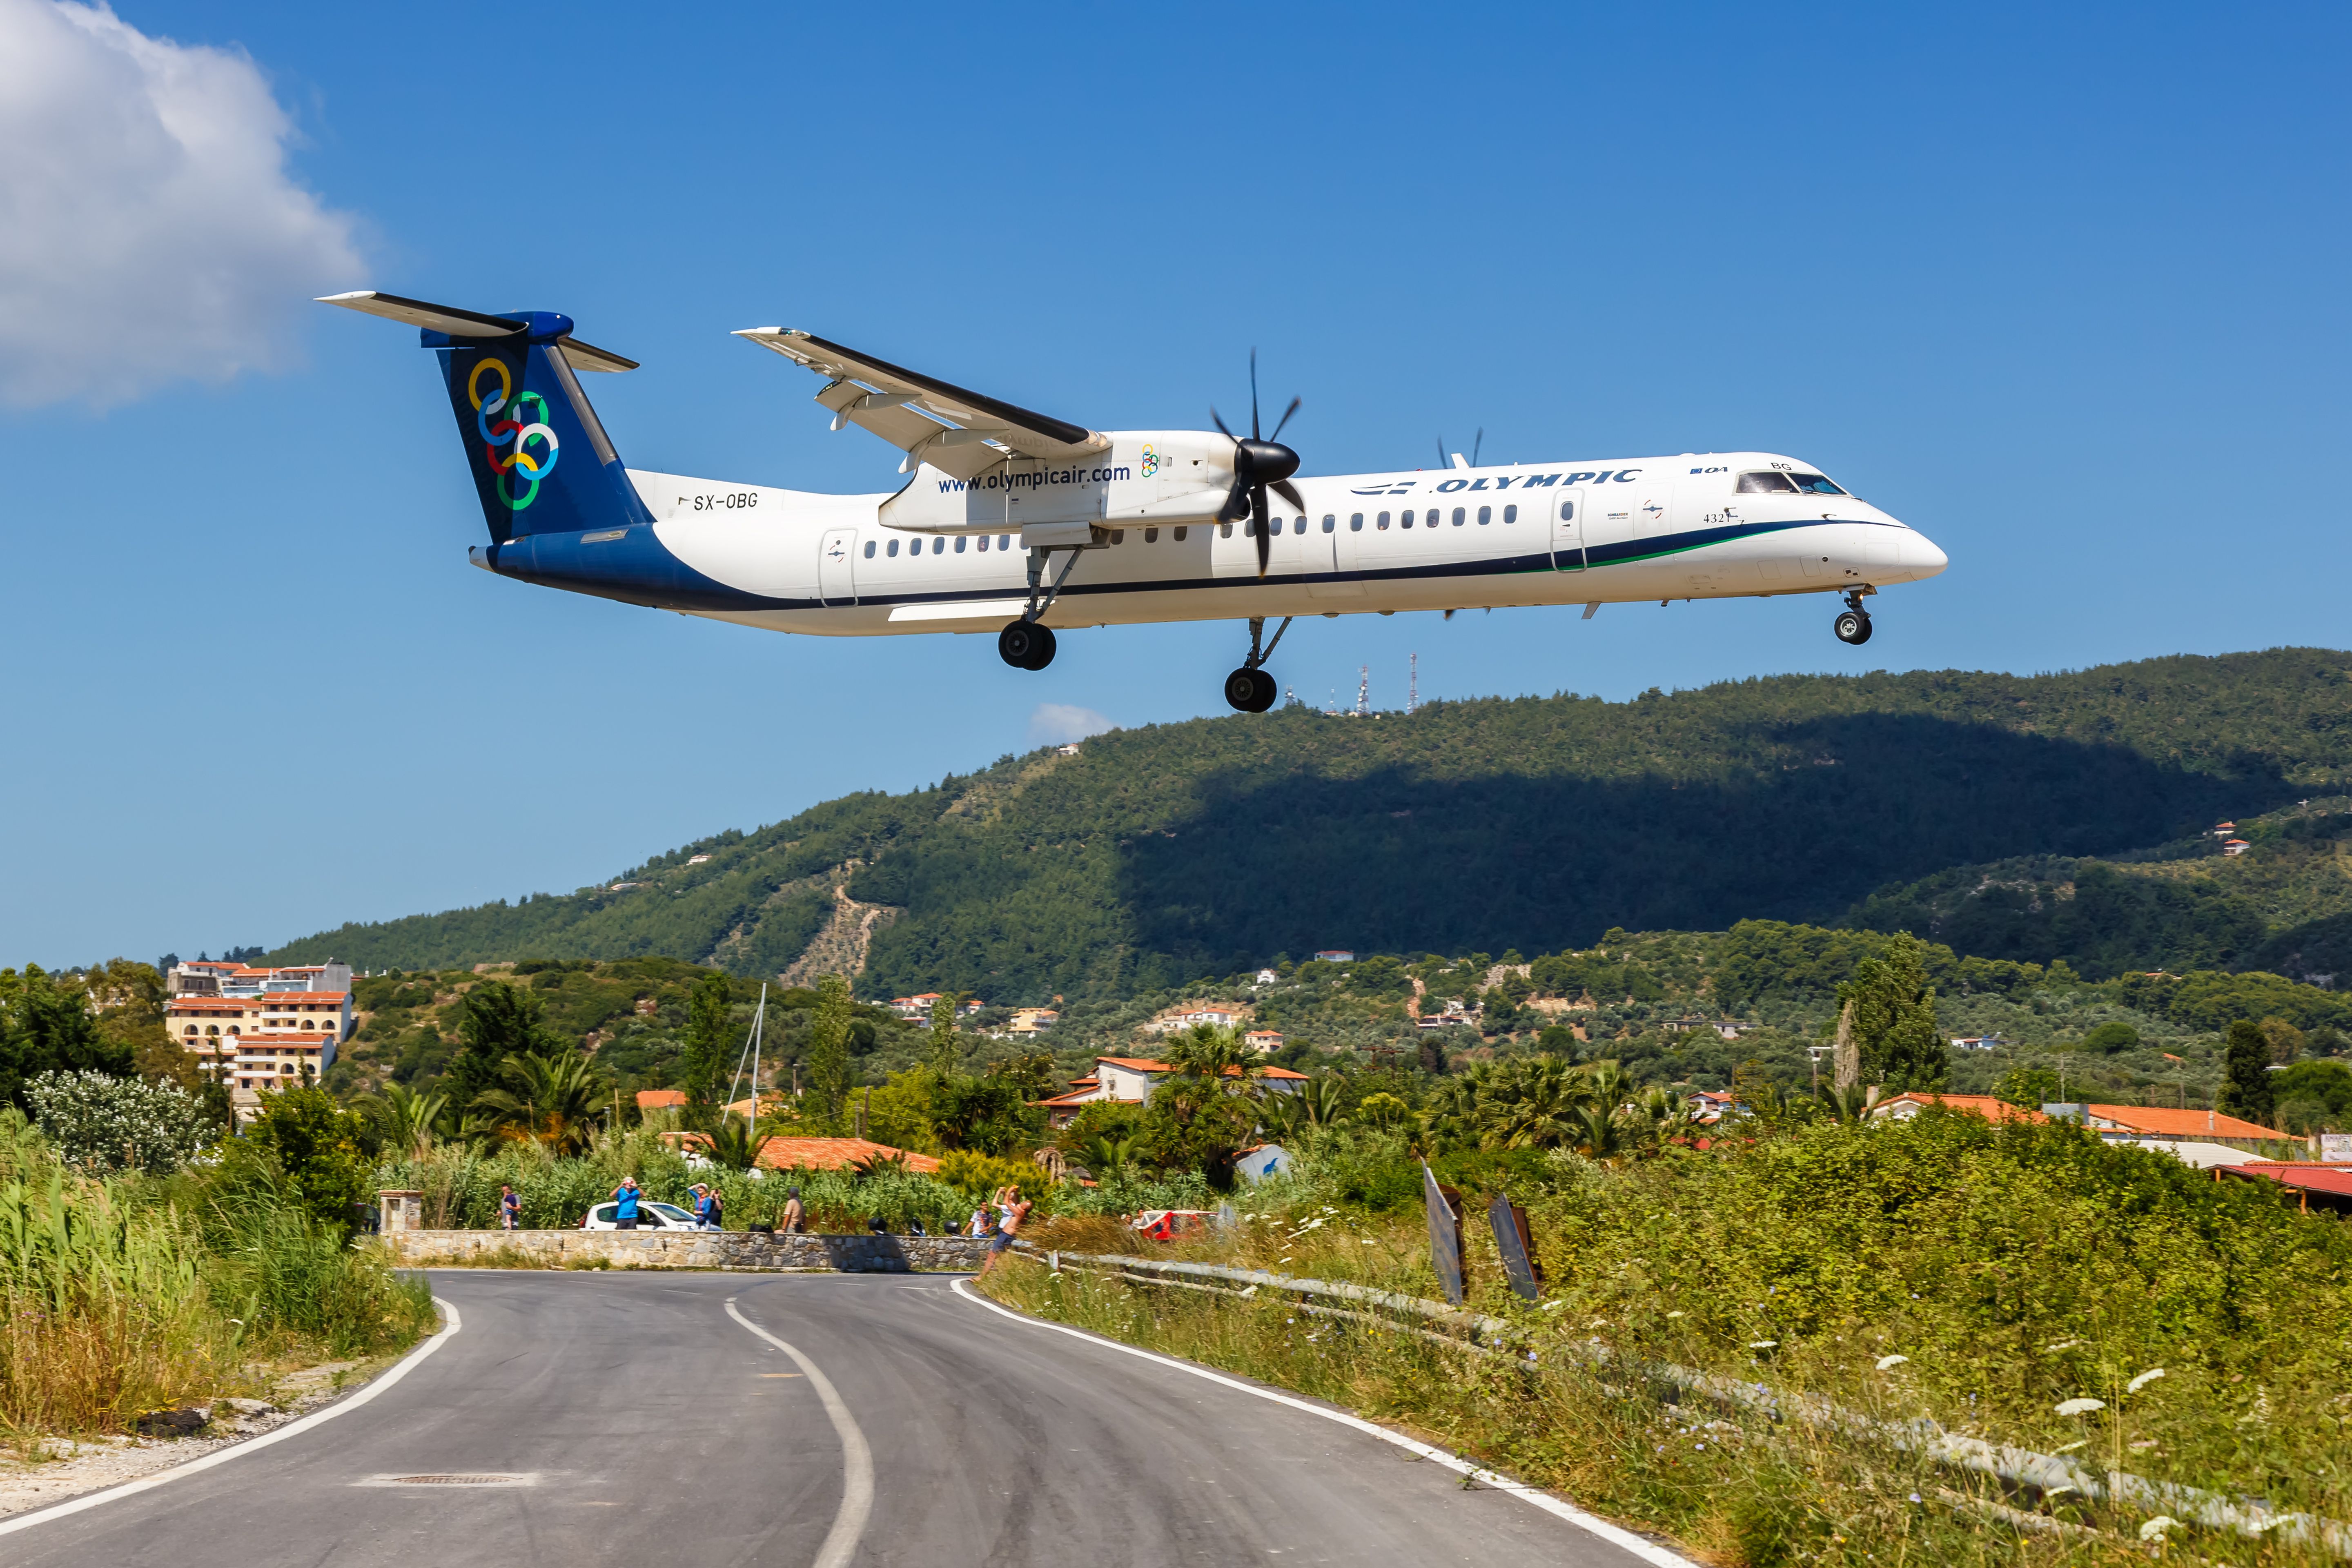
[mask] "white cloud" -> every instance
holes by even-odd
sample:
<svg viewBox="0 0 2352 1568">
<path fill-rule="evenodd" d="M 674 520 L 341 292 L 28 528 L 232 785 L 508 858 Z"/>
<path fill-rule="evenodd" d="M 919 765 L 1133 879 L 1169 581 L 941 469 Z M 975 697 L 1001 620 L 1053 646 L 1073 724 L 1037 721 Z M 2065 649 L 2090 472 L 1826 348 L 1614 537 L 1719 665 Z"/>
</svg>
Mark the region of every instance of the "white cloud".
<svg viewBox="0 0 2352 1568">
<path fill-rule="evenodd" d="M 1101 713 L 1083 707 L 1055 703 L 1041 703 L 1031 714 L 1028 729 L 1030 740 L 1034 743 L 1047 744 L 1073 742 L 1117 728 L 1113 721 Z"/>
<path fill-rule="evenodd" d="M 309 299 L 360 281 L 352 216 L 332 212 L 288 177 L 285 151 L 294 130 L 257 66 L 240 50 L 184 45 L 143 35 L 105 8 L 41 0 L 0 0 L 0 402 L 20 406 L 79 400 L 98 406 L 128 400 L 174 378 L 223 381 L 244 370 L 276 370 L 296 358 L 294 324 Z"/>
</svg>

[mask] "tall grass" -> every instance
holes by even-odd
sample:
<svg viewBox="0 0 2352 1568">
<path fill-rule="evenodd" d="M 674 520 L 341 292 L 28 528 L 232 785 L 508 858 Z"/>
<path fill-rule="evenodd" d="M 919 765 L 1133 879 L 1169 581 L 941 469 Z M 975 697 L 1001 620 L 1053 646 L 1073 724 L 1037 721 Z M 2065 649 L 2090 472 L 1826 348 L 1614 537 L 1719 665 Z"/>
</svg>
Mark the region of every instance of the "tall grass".
<svg viewBox="0 0 2352 1568">
<path fill-rule="evenodd" d="M 339 1236 L 320 1230 L 278 1186 L 274 1169 L 250 1153 L 166 1181 L 131 1176 L 99 1181 L 74 1174 L 18 1117 L 0 1113 L 0 1426 L 19 1433 L 120 1430 L 141 1414 L 169 1405 L 227 1394 L 262 1392 L 270 1365 L 394 1349 L 430 1328 L 434 1314 L 426 1285 L 394 1276 L 374 1251 L 349 1249 Z"/>
<path fill-rule="evenodd" d="M 2295 1213 L 2258 1184 L 2223 1183 L 2147 1151 L 2111 1148 L 2073 1126 L 2002 1129 L 1955 1113 L 1890 1126 L 1830 1126 L 1612 1168 L 1569 1155 L 1495 1163 L 1491 1182 L 1528 1207 L 1547 1281 L 1539 1307 L 1507 1289 L 1475 1184 L 1465 1180 L 1473 1305 L 1523 1324 L 1538 1361 L 1504 1390 L 1481 1374 L 1432 1375 L 1420 1341 L 1341 1331 L 1294 1309 L 1028 1270 L 1000 1279 L 1024 1303 L 1425 1426 L 1624 1513 L 1754 1557 L 1739 1531 L 1782 1531 L 1826 1562 L 1855 1510 L 1881 1509 L 1872 1542 L 1919 1555 L 1939 1489 L 1970 1490 L 1850 1433 L 1763 1429 L 1732 1410 L 1675 1411 L 1671 1386 L 1602 1388 L 1587 1358 L 1603 1349 L 1619 1366 L 1670 1362 L 1830 1401 L 1885 1422 L 1924 1416 L 1957 1432 L 2342 1520 L 2352 1518 L 2352 1225 Z M 1363 1203 L 1397 1186 L 1379 1167 L 1419 1173 L 1400 1145 L 1334 1137 L 1287 1182 L 1236 1197 L 1243 1222 L 1175 1254 L 1437 1296 L 1419 1204 Z M 2317 1550 L 2214 1537 L 2197 1546 L 2217 1562 L 2300 1562 Z M 2036 1547 L 2063 1557 L 2122 1550 L 2085 1535 Z M 1700 1458 L 1690 1426 L 1711 1422 L 1730 1449 Z M 1986 1552 L 1974 1522 L 1934 1553 Z M 2138 1550 L 2136 1521 L 2081 1515 Z M 1108 1251 L 1055 1223 L 1040 1244 Z M 1734 1517 L 1742 1492 L 1782 1500 Z M 2060 1415 L 2058 1406 L 2086 1398 L 2099 1408 Z"/>
</svg>

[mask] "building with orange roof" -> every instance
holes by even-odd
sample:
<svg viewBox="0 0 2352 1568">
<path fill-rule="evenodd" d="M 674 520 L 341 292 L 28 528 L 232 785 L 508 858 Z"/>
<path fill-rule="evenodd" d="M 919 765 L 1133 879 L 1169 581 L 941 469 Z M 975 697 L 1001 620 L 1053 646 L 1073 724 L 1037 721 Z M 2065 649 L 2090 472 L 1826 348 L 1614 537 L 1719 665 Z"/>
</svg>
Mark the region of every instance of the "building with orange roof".
<svg viewBox="0 0 2352 1568">
<path fill-rule="evenodd" d="M 2039 1123 L 2052 1120 L 2041 1111 L 2013 1105 L 1989 1095 L 1949 1094 L 1906 1091 L 1878 1101 L 1868 1112 L 1874 1120 L 1903 1121 L 1916 1117 L 1931 1105 L 1980 1116 L 1997 1123 L 2014 1121 Z"/>
<path fill-rule="evenodd" d="M 2315 1207 L 2338 1214 L 2352 1214 L 2352 1165 L 2276 1162 L 2252 1162 L 2214 1168 L 2217 1182 L 2227 1176 L 2271 1181 L 2294 1194 L 2297 1206 L 2305 1213 Z"/>
<path fill-rule="evenodd" d="M 940 1171 L 940 1160 L 860 1138 L 837 1138 L 775 1136 L 763 1140 L 756 1162 L 761 1168 L 771 1170 L 837 1170 L 877 1159 L 902 1161 L 910 1173 L 931 1175 Z"/>
<path fill-rule="evenodd" d="M 688 1104 L 688 1096 L 683 1091 L 675 1089 L 656 1089 L 636 1090 L 635 1102 L 641 1114 L 682 1110 Z"/>
<path fill-rule="evenodd" d="M 2084 1106 L 2085 1123 L 2103 1133 L 2132 1138 L 2191 1138 L 2244 1141 L 2285 1142 L 2289 1134 L 2211 1110 L 2112 1105 L 2093 1103 Z"/>
</svg>

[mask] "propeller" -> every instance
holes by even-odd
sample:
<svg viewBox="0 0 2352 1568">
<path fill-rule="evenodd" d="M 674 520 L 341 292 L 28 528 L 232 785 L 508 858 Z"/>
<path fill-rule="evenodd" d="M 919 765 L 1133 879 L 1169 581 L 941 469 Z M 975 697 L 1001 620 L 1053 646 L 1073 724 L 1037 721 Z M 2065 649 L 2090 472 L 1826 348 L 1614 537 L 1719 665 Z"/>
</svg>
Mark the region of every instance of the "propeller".
<svg viewBox="0 0 2352 1568">
<path fill-rule="evenodd" d="M 1289 479 L 1300 465 L 1297 452 L 1276 439 L 1303 403 L 1295 395 L 1269 437 L 1261 437 L 1255 348 L 1249 356 L 1252 399 L 1252 436 L 1245 440 L 1234 437 L 1213 405 L 1212 417 L 1220 432 L 1234 441 L 1234 483 L 1217 518 L 1225 523 L 1254 517 L 1259 576 L 1265 577 L 1270 561 L 1267 490 L 1271 489 L 1303 515 L 1306 503 Z"/>
</svg>

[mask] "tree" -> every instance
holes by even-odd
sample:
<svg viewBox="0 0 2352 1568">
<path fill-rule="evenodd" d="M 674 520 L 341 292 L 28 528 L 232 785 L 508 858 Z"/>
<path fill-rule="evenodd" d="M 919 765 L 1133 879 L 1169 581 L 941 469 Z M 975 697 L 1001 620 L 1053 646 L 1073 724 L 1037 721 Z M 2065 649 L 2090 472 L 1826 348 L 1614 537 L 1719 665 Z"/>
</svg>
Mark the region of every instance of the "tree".
<svg viewBox="0 0 2352 1568">
<path fill-rule="evenodd" d="M 956 1020 L 962 995 L 958 993 L 944 993 L 934 1001 L 929 1020 L 930 1033 L 928 1064 L 935 1074 L 944 1079 L 956 1073 L 961 1068 L 962 1053 Z"/>
<path fill-rule="evenodd" d="M 448 1064 L 441 1087 L 456 1107 L 471 1108 L 483 1093 L 500 1088 L 503 1063 L 509 1056 L 551 1055 L 572 1047 L 560 1033 L 543 1024 L 541 1001 L 534 992 L 520 989 L 499 979 L 479 982 L 466 994 L 459 1029 L 464 1044 Z"/>
<path fill-rule="evenodd" d="M 438 1125 L 449 1105 L 446 1094 L 421 1093 L 403 1084 L 392 1083 L 379 1093 L 363 1098 L 355 1107 L 373 1122 L 379 1141 L 396 1157 L 424 1159 L 430 1152 L 438 1135 Z"/>
<path fill-rule="evenodd" d="M 504 1085 L 478 1094 L 473 1105 L 489 1112 L 502 1136 L 537 1142 L 556 1155 L 577 1155 L 589 1148 L 605 1085 L 589 1058 L 565 1048 L 554 1056 L 510 1056 L 500 1065 Z"/>
<path fill-rule="evenodd" d="M 1174 1036 L 1162 1056 L 1176 1074 L 1224 1087 L 1241 1088 L 1245 1083 L 1255 1057 L 1231 1027 L 1202 1023 Z"/>
<path fill-rule="evenodd" d="M 721 1079 L 728 1075 L 727 1055 L 731 1040 L 731 998 L 729 976 L 714 970 L 697 982 L 689 995 L 688 1018 L 678 1071 L 680 1087 L 696 1104 L 706 1104 L 717 1099 Z"/>
<path fill-rule="evenodd" d="M 127 1043 L 104 1037 L 80 987 L 60 982 L 34 964 L 27 964 L 21 977 L 12 971 L 0 972 L 0 1101 L 30 1110 L 25 1089 L 28 1080 L 48 1071 L 94 1071 L 115 1077 L 130 1077 L 133 1071 L 133 1051 Z"/>
<path fill-rule="evenodd" d="M 1940 1090 L 1948 1068 L 1948 1050 L 1936 1021 L 1934 994 L 1926 973 L 1923 945 L 1906 931 L 1888 940 L 1880 954 L 1860 962 L 1852 979 L 1838 986 L 1839 996 L 1851 1005 L 1851 1021 L 1863 1079 L 1895 1089 Z"/>
<path fill-rule="evenodd" d="M 2274 1109 L 2273 1089 L 2268 1069 L 2272 1048 L 2259 1024 L 2242 1018 L 2230 1025 L 2225 1047 L 2225 1077 L 2220 1091 L 2219 1105 L 2221 1111 L 2267 1126 Z"/>
<path fill-rule="evenodd" d="M 2108 1055 L 2137 1048 L 2140 1043 L 2138 1032 L 2131 1025 L 2119 1021 L 2112 1021 L 2097 1026 L 2083 1036 L 2078 1047 L 2084 1051 Z"/>
<path fill-rule="evenodd" d="M 850 1087 L 849 1037 L 853 1005 L 849 985 L 841 974 L 822 975 L 816 989 L 816 1004 L 805 1059 L 812 1121 L 834 1126 L 841 1120 Z"/>
<path fill-rule="evenodd" d="M 261 1112 L 248 1133 L 255 1144 L 273 1153 L 291 1196 L 321 1226 L 341 1233 L 351 1228 L 354 1207 L 369 1197 L 367 1172 L 362 1152 L 364 1124 L 359 1113 L 342 1110 L 324 1089 L 307 1087 L 261 1092 Z"/>
<path fill-rule="evenodd" d="M 205 1142 L 208 1122 L 202 1104 L 174 1084 L 155 1084 L 89 1071 L 50 1071 L 33 1079 L 25 1088 L 37 1121 L 68 1163 L 95 1174 L 133 1169 L 163 1175 L 176 1170 Z"/>
<path fill-rule="evenodd" d="M 2005 1103 L 2027 1109 L 2037 1109 L 2042 1105 L 2057 1101 L 2061 1097 L 2063 1087 L 2057 1073 L 2049 1068 L 2019 1066 L 2011 1068 L 1994 1087 L 1994 1095 Z"/>
</svg>

